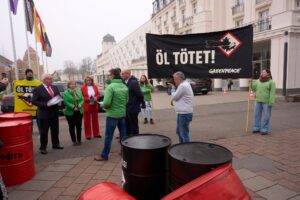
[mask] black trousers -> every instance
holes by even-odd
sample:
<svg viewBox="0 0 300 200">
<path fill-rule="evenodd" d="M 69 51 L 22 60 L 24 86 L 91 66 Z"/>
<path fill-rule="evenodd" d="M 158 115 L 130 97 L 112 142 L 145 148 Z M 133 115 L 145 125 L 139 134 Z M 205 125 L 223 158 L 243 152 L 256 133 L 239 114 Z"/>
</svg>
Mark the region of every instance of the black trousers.
<svg viewBox="0 0 300 200">
<path fill-rule="evenodd" d="M 43 119 L 39 118 L 39 122 L 40 140 L 40 150 L 44 150 L 47 148 L 48 140 L 48 132 L 50 127 L 52 146 L 55 147 L 60 145 L 58 134 L 59 136 L 59 121 L 58 116 L 55 117 L 50 118 L 46 119 Z"/>
<path fill-rule="evenodd" d="M 126 113 L 126 131 L 127 135 L 134 135 L 139 134 L 138 118 L 138 114 L 140 113 Z"/>
<path fill-rule="evenodd" d="M 69 126 L 69 131 L 71 138 L 72 142 L 74 143 L 81 142 L 82 123 L 82 119 L 83 115 L 78 111 L 74 111 L 74 114 L 71 116 L 66 116 L 67 121 Z M 75 131 L 76 129 L 76 133 Z"/>
</svg>

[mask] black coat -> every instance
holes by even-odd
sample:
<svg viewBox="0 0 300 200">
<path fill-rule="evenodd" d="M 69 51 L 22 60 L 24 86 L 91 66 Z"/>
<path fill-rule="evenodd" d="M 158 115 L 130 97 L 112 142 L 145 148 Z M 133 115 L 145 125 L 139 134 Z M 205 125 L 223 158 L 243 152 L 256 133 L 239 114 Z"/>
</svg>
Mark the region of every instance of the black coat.
<svg viewBox="0 0 300 200">
<path fill-rule="evenodd" d="M 6 89 L 7 85 L 1 82 L 0 83 L 0 92 L 4 91 Z"/>
<path fill-rule="evenodd" d="M 139 113 L 141 110 L 141 105 L 144 105 L 144 97 L 141 91 L 137 78 L 136 78 L 133 76 L 131 76 L 128 81 L 126 85 L 127 85 L 129 92 L 129 99 L 126 108 L 126 112 L 129 113 Z"/>
<path fill-rule="evenodd" d="M 37 113 L 37 117 L 41 119 L 49 119 L 57 116 L 58 118 L 59 114 L 59 107 L 57 104 L 49 107 L 48 108 L 47 103 L 51 98 L 51 97 L 47 90 L 42 83 L 41 85 L 35 88 L 33 92 L 32 103 L 38 107 Z M 57 87 L 52 85 L 50 86 L 54 94 L 54 96 L 59 95 L 60 95 L 60 93 Z"/>
</svg>

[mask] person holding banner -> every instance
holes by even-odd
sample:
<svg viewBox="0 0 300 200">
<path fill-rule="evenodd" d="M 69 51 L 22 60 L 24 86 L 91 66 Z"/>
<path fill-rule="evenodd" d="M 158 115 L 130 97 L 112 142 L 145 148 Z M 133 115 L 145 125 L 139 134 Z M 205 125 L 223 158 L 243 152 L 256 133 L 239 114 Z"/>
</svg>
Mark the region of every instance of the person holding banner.
<svg viewBox="0 0 300 200">
<path fill-rule="evenodd" d="M 250 81 L 250 87 L 255 93 L 254 119 L 254 122 L 253 133 L 260 133 L 260 131 L 262 135 L 266 135 L 269 134 L 270 128 L 270 122 L 272 107 L 274 105 L 275 99 L 275 92 L 276 88 L 275 83 L 272 79 L 271 73 L 269 69 L 264 69 L 261 73 L 259 78 L 260 79 L 254 82 Z M 261 126 L 262 113 L 264 113 L 264 117 L 262 125 Z"/>
<path fill-rule="evenodd" d="M 39 81 L 33 77 L 33 70 L 29 68 L 25 70 L 25 79 L 23 80 L 28 81 Z"/>
<path fill-rule="evenodd" d="M 42 84 L 35 88 L 33 91 L 32 103 L 38 107 L 37 116 L 39 120 L 40 142 L 40 147 L 39 149 L 41 154 L 47 154 L 48 133 L 49 127 L 51 132 L 52 148 L 55 149 L 61 149 L 65 148 L 60 145 L 59 136 L 59 106 L 61 103 L 62 97 L 61 99 L 60 93 L 57 87 L 52 84 L 52 76 L 49 74 L 43 74 L 41 78 L 42 80 Z"/>
<path fill-rule="evenodd" d="M 64 110 L 64 114 L 66 117 L 69 127 L 69 132 L 74 146 L 82 145 L 81 144 L 81 132 L 82 128 L 83 106 L 84 100 L 81 91 L 82 90 L 76 89 L 76 82 L 74 81 L 69 81 L 67 85 L 67 89 L 64 93 L 64 98 L 63 96 L 65 108 Z M 76 134 L 75 132 L 76 129 Z"/>
<path fill-rule="evenodd" d="M 177 114 L 177 119 L 176 132 L 179 138 L 179 142 L 182 143 L 188 142 L 190 141 L 189 134 L 189 125 L 192 120 L 193 116 L 193 95 L 194 97 L 193 91 L 190 84 L 185 79 L 185 75 L 181 72 L 179 71 L 175 73 L 174 72 L 173 76 L 175 84 L 169 83 L 172 87 L 171 93 L 172 95 L 171 105 L 174 106 L 175 111 Z M 176 85 L 177 89 L 175 87 Z"/>
<path fill-rule="evenodd" d="M 140 78 L 140 88 L 144 96 L 145 106 L 145 108 L 141 108 L 144 119 L 144 124 L 147 124 L 149 120 L 150 124 L 154 124 L 154 122 L 152 116 L 152 101 L 151 92 L 153 92 L 153 86 L 149 83 L 147 78 L 146 75 L 142 75 Z"/>
</svg>

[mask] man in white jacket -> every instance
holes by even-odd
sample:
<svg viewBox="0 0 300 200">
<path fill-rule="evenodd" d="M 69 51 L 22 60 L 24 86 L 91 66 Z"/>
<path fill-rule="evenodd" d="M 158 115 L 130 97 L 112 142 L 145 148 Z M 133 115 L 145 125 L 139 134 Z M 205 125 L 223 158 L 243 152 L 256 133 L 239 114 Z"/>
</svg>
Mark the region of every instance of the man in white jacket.
<svg viewBox="0 0 300 200">
<path fill-rule="evenodd" d="M 189 125 L 192 120 L 193 116 L 193 92 L 190 83 L 188 83 L 185 79 L 185 75 L 181 72 L 179 71 L 173 74 L 173 78 L 175 83 L 175 87 L 173 84 L 172 87 L 172 98 L 171 105 L 173 105 L 176 113 L 177 113 L 177 118 L 176 133 L 178 134 L 180 143 L 188 142 L 190 141 L 189 136 Z M 176 85 L 177 89 L 175 89 Z"/>
</svg>

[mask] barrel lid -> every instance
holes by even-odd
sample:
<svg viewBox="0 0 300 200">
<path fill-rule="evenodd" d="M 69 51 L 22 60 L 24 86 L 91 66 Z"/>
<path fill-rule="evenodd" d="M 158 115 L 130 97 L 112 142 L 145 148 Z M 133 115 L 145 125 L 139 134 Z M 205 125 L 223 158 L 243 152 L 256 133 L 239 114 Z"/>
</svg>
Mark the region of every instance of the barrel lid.
<svg viewBox="0 0 300 200">
<path fill-rule="evenodd" d="M 170 138 L 167 137 L 162 135 L 154 134 L 141 134 L 132 136 L 126 138 L 121 141 L 121 145 L 125 147 L 136 149 L 146 150 L 157 149 L 165 147 L 168 147 L 171 143 L 171 142 Z"/>
<path fill-rule="evenodd" d="M 8 121 L 0 122 L 0 128 L 9 127 L 13 127 L 22 125 L 26 125 L 30 123 L 32 123 L 32 121 L 28 119 L 22 119 L 18 120 Z"/>
<path fill-rule="evenodd" d="M 209 143 L 197 142 L 191 142 L 187 143 L 183 143 L 174 145 L 169 148 L 168 152 L 171 157 L 178 160 L 189 163 L 196 164 L 210 165 L 221 164 L 231 161 L 233 156 L 232 152 L 226 148 L 219 145 Z"/>
<path fill-rule="evenodd" d="M 0 118 L 18 118 L 27 117 L 31 116 L 31 114 L 26 112 L 12 112 L 10 113 L 5 113 L 0 115 Z"/>
</svg>

